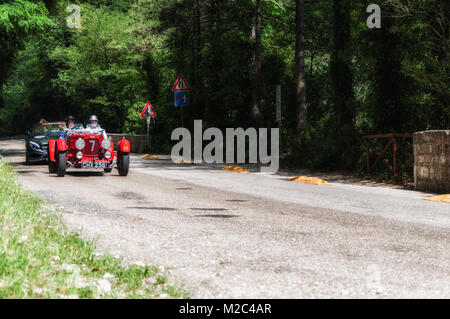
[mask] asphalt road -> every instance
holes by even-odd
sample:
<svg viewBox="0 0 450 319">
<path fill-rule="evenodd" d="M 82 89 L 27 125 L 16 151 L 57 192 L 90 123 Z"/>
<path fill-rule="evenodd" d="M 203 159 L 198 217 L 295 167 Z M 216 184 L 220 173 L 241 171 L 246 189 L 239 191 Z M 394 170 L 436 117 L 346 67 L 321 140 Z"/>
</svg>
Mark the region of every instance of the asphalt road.
<svg viewBox="0 0 450 319">
<path fill-rule="evenodd" d="M 197 166 L 176 164 L 167 159 L 144 159 L 139 155 L 132 156 L 132 168 L 128 177 L 119 177 L 116 170 L 111 174 L 92 172 L 70 171 L 64 179 L 49 174 L 45 165 L 24 166 L 24 142 L 19 140 L 0 141 L 0 153 L 13 164 L 23 186 L 61 209 L 63 218 L 69 228 L 82 234 L 85 238 L 96 239 L 101 249 L 123 257 L 130 262 L 140 262 L 168 267 L 172 278 L 200 298 L 450 298 L 450 204 L 423 201 L 429 194 L 386 187 L 374 187 L 335 181 L 329 187 L 290 182 L 284 175 L 241 174 L 222 171 L 216 166 Z"/>
</svg>

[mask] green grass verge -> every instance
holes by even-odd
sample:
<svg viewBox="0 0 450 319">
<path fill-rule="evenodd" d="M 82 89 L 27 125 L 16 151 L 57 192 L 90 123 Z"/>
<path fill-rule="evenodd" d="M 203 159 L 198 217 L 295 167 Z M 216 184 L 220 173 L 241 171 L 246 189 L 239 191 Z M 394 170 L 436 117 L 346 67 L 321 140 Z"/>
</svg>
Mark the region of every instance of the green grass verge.
<svg viewBox="0 0 450 319">
<path fill-rule="evenodd" d="M 189 298 L 188 293 L 183 289 L 167 283 L 167 276 L 156 267 L 133 265 L 125 268 L 121 260 L 108 255 L 98 256 L 94 242 L 83 240 L 77 233 L 69 232 L 62 222 L 61 217 L 45 208 L 45 203 L 30 192 L 24 191 L 15 178 L 15 174 L 9 165 L 4 162 L 0 155 L 0 298 Z"/>
</svg>

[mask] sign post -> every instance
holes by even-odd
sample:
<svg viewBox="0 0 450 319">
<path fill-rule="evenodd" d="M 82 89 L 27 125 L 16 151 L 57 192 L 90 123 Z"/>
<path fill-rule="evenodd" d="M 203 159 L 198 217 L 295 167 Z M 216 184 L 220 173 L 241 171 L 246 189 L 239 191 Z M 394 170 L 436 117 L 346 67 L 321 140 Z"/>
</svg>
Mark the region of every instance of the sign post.
<svg viewBox="0 0 450 319">
<path fill-rule="evenodd" d="M 175 107 L 180 107 L 181 109 L 181 122 L 183 128 L 184 126 L 183 107 L 191 105 L 190 104 L 189 91 L 191 90 L 189 85 L 185 78 L 184 78 L 182 74 L 180 74 L 173 87 L 172 89 L 173 93 L 174 91 Z"/>
<path fill-rule="evenodd" d="M 149 136 L 149 132 L 151 120 L 152 117 L 156 118 L 157 116 L 156 112 L 154 111 L 153 107 L 150 102 L 147 102 L 147 103 L 143 110 L 142 111 L 140 116 L 147 119 L 147 136 Z"/>
<path fill-rule="evenodd" d="M 150 117 L 147 117 L 147 136 L 149 136 L 149 131 L 150 127 L 151 119 Z"/>
</svg>

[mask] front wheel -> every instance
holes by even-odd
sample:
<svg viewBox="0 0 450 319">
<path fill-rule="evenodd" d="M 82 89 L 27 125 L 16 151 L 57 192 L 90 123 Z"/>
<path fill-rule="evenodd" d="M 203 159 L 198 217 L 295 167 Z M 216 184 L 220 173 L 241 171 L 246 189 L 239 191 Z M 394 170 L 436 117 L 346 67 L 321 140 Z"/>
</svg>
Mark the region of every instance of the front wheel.
<svg viewBox="0 0 450 319">
<path fill-rule="evenodd" d="M 47 153 L 47 155 L 48 169 L 50 174 L 53 174 L 57 172 L 56 164 L 55 162 L 51 162 L 50 159 L 49 153 Z"/>
<path fill-rule="evenodd" d="M 122 154 L 120 155 L 119 156 L 119 161 L 118 165 L 119 175 L 122 176 L 126 176 L 128 175 L 130 159 L 129 158 L 129 154 Z"/>
<path fill-rule="evenodd" d="M 49 173 L 53 174 L 57 172 L 56 163 L 54 162 L 50 162 L 49 160 L 48 165 Z"/>
<path fill-rule="evenodd" d="M 59 153 L 58 151 L 57 155 L 56 168 L 57 172 L 56 172 L 58 177 L 64 177 L 66 172 L 66 154 L 65 152 Z"/>
</svg>

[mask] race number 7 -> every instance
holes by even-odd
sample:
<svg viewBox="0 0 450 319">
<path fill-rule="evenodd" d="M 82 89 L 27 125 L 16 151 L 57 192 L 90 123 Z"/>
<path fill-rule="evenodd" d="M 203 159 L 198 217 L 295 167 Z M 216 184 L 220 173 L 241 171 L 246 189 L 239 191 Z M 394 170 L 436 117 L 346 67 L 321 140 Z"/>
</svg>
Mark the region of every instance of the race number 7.
<svg viewBox="0 0 450 319">
<path fill-rule="evenodd" d="M 95 147 L 96 142 L 97 141 L 93 140 L 88 141 L 91 143 L 92 147 L 91 148 L 91 152 L 93 152 Z"/>
</svg>

